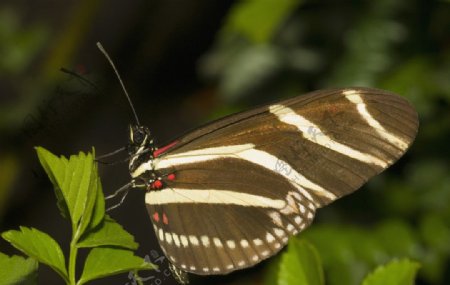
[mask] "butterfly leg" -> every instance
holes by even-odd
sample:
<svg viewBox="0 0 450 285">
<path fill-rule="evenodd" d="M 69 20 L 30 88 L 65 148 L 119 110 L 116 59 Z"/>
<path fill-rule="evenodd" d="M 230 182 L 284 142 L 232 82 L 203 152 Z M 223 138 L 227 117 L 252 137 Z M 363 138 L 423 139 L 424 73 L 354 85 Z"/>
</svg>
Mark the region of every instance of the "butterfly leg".
<svg viewBox="0 0 450 285">
<path fill-rule="evenodd" d="M 112 194 L 108 196 L 105 197 L 105 200 L 108 200 L 115 197 L 119 194 L 133 187 L 135 187 L 134 184 L 134 179 L 132 182 L 128 183 L 121 187 Z"/>
<path fill-rule="evenodd" d="M 106 197 L 105 196 L 105 200 L 108 200 L 115 197 L 124 192 L 123 196 L 122 196 L 120 202 L 110 207 L 105 211 L 108 212 L 120 206 L 124 201 L 125 200 L 128 193 L 131 188 L 142 188 L 147 186 L 144 184 L 137 184 L 133 179 L 130 183 L 128 183 L 117 190 L 112 194 Z"/>
<path fill-rule="evenodd" d="M 106 208 L 106 212 L 108 212 L 118 207 L 123 204 L 124 201 L 126 197 L 129 192 L 129 190 L 128 188 L 122 197 L 119 203 L 116 204 L 112 206 L 107 209 Z"/>
</svg>

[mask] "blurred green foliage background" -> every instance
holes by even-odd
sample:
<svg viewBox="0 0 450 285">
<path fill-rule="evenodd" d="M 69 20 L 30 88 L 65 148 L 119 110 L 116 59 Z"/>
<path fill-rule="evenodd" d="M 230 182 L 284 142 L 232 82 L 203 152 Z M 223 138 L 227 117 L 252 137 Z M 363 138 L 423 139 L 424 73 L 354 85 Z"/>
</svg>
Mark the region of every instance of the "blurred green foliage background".
<svg viewBox="0 0 450 285">
<path fill-rule="evenodd" d="M 161 145 L 191 128 L 215 118 L 260 104 L 322 88 L 352 86 L 370 86 L 394 91 L 410 100 L 419 112 L 421 123 L 417 139 L 407 154 L 395 165 L 357 192 L 319 211 L 316 222 L 300 236 L 305 237 L 317 248 L 325 269 L 327 284 L 358 284 L 371 269 L 394 258 L 408 257 L 421 263 L 417 284 L 450 284 L 450 2 L 446 0 L 334 0 L 278 0 L 212 1 L 206 0 L 56 1 L 1 1 L 0 6 L 0 231 L 26 225 L 46 231 L 67 247 L 66 234 L 68 230 L 59 216 L 50 183 L 38 163 L 33 147 L 40 144 L 53 152 L 67 155 L 95 147 L 98 155 L 122 147 L 127 141 L 127 127 L 133 120 L 125 98 L 111 69 L 94 45 L 100 40 L 115 61 L 131 94 L 141 121 L 148 125 Z M 139 254 L 143 256 L 154 250 L 159 251 L 145 208 L 142 193 L 135 191 L 122 207 L 111 215 L 133 233 L 141 246 Z M 255 268 L 222 277 L 194 278 L 194 284 L 261 284 L 269 266 L 277 262 L 275 258 Z M 126 165 L 100 167 L 105 192 L 109 193 L 129 181 Z M 58 277 L 47 268 L 40 267 L 40 284 L 58 284 Z M 59 71 L 61 67 L 75 71 L 95 83 L 93 87 Z M 126 276 L 102 280 L 92 284 L 124 284 L 130 281 Z M 17 253 L 0 240 L 0 251 L 8 254 Z"/>
</svg>

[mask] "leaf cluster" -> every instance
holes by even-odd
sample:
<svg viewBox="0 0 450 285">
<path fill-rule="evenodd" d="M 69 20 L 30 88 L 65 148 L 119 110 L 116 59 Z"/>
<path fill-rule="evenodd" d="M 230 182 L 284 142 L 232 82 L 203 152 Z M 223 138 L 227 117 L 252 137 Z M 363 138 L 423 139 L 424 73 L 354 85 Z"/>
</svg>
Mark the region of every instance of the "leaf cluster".
<svg viewBox="0 0 450 285">
<path fill-rule="evenodd" d="M 73 155 L 68 159 L 62 156 L 58 157 L 43 148 L 36 148 L 39 159 L 48 176 L 53 184 L 57 202 L 61 215 L 71 223 L 72 233 L 68 260 L 64 255 L 60 245 L 49 235 L 35 228 L 22 227 L 18 230 L 9 230 L 0 235 L 13 246 L 28 256 L 27 260 L 18 256 L 9 257 L 0 253 L 0 268 L 7 268 L 0 275 L 3 284 L 35 284 L 37 275 L 38 263 L 45 264 L 54 270 L 63 279 L 66 284 L 77 285 L 84 284 L 92 280 L 130 271 L 149 270 L 154 269 L 153 265 L 147 262 L 142 258 L 134 255 L 132 251 L 137 249 L 138 245 L 131 234 L 124 230 L 121 225 L 105 214 L 105 201 L 93 154 L 81 152 L 77 155 Z M 89 250 L 82 273 L 76 274 L 77 253 L 82 247 Z"/>
</svg>

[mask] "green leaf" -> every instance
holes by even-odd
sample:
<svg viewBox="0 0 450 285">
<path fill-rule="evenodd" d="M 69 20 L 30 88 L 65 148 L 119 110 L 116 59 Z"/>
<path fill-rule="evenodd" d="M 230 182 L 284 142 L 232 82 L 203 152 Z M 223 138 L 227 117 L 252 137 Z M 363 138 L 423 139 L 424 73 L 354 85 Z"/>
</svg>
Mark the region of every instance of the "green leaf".
<svg viewBox="0 0 450 285">
<path fill-rule="evenodd" d="M 90 223 L 98 224 L 103 219 L 104 207 L 103 194 L 98 195 L 101 190 L 101 185 L 98 177 L 96 164 L 94 162 L 93 155 L 89 153 L 87 155 L 81 152 L 77 156 L 72 155 L 69 160 L 63 157 L 59 158 L 39 146 L 37 150 L 40 161 L 55 187 L 58 198 L 61 192 L 70 215 L 73 229 L 77 231 L 75 234 L 80 237 Z M 95 210 L 94 221 L 92 215 Z"/>
<path fill-rule="evenodd" d="M 116 222 L 110 217 L 106 216 L 103 222 L 96 228 L 91 231 L 87 232 L 80 240 L 77 244 L 77 247 L 81 248 L 84 247 L 92 247 L 109 245 L 112 246 L 116 246 L 135 250 L 138 248 L 138 244 L 134 241 L 134 237 L 132 235 L 122 228 L 122 226 Z"/>
<path fill-rule="evenodd" d="M 402 95 L 407 97 L 416 108 L 419 113 L 424 116 L 432 114 L 437 106 L 434 102 L 438 98 L 432 98 L 430 97 L 440 93 L 438 90 L 439 88 L 436 79 L 435 69 L 429 59 L 421 55 L 410 57 L 400 65 L 396 66 L 396 70 L 382 82 L 380 87 Z"/>
<path fill-rule="evenodd" d="M 60 186 L 58 182 L 65 174 L 65 170 L 68 163 L 68 160 L 64 157 L 59 158 L 51 153 L 45 149 L 41 147 L 36 147 L 37 152 L 39 160 L 41 164 L 48 176 L 54 186 L 55 195 L 57 199 L 57 205 L 63 217 L 66 218 L 70 217 L 69 211 Z"/>
<path fill-rule="evenodd" d="M 280 265 L 278 276 L 278 285 L 296 285 L 300 284 L 311 285 L 320 285 L 324 284 L 324 275 L 318 252 L 310 243 L 305 240 L 301 240 L 294 238 L 290 239 L 287 251 L 282 255 Z"/>
<path fill-rule="evenodd" d="M 443 282 L 444 277 L 448 262 L 448 256 L 450 252 L 450 230 L 447 219 L 435 213 L 429 212 L 421 218 L 419 225 L 420 233 L 422 237 L 423 241 L 426 246 L 426 255 L 420 260 L 423 260 L 421 271 L 421 275 L 428 279 L 432 283 L 438 284 Z"/>
<path fill-rule="evenodd" d="M 37 277 L 38 263 L 35 259 L 31 258 L 26 259 L 20 256 L 12 256 L 10 257 L 0 252 L 0 276 L 1 284 L 7 284 L 28 285 L 37 284 Z"/>
<path fill-rule="evenodd" d="M 69 160 L 69 164 L 65 174 L 65 178 L 63 183 L 62 190 L 70 212 L 73 225 L 77 225 L 83 216 L 83 221 L 81 221 L 80 228 L 89 223 L 93 207 L 93 203 L 98 189 L 93 189 L 93 185 L 97 186 L 93 172 L 93 158 L 91 154 L 86 155 L 81 152 L 78 156 L 72 155 Z"/>
<path fill-rule="evenodd" d="M 394 285 L 413 285 L 415 277 L 420 266 L 419 263 L 405 259 L 401 260 L 396 260 L 392 261 L 385 265 L 379 267 L 365 278 L 362 285 L 387 285 L 385 284 Z"/>
<path fill-rule="evenodd" d="M 12 230 L 2 233 L 2 237 L 9 242 L 15 247 L 29 256 L 49 266 L 57 272 L 64 280 L 68 281 L 65 263 L 65 259 L 61 249 L 57 242 L 45 233 L 33 228 L 20 227 L 20 231 Z"/>
<path fill-rule="evenodd" d="M 86 260 L 83 273 L 77 284 L 80 285 L 92 280 L 130 271 L 139 270 L 151 270 L 157 268 L 152 264 L 146 262 L 143 258 L 135 256 L 132 251 L 114 248 L 101 248 L 95 248 L 91 250 Z"/>
<path fill-rule="evenodd" d="M 271 258 L 269 263 L 267 267 L 264 270 L 264 274 L 263 281 L 262 285 L 271 285 L 278 284 L 278 279 L 279 269 L 281 261 L 281 256 L 280 254 Z"/>
<path fill-rule="evenodd" d="M 245 36 L 252 41 L 257 42 L 266 42 L 270 40 L 282 22 L 294 8 L 298 6 L 300 2 L 299 0 L 260 0 L 256 1 L 242 1 L 235 5 L 233 9 L 229 14 L 224 30 L 225 33 L 236 32 Z"/>
<path fill-rule="evenodd" d="M 392 256 L 398 256 L 396 257 L 407 256 L 419 256 L 419 242 L 415 236 L 415 234 L 412 229 L 408 224 L 401 220 L 387 220 L 376 227 L 376 228 L 372 233 L 379 241 L 383 241 L 382 245 L 387 252 Z"/>
<path fill-rule="evenodd" d="M 105 201 L 101 183 L 100 179 L 98 179 L 97 182 L 98 183 L 97 188 L 97 193 L 94 208 L 92 212 L 92 215 L 90 223 L 87 228 L 91 229 L 97 227 L 103 220 L 105 216 Z"/>
<path fill-rule="evenodd" d="M 80 232 L 80 236 L 91 224 L 95 227 L 98 223 L 102 221 L 104 216 L 105 211 L 104 206 L 104 198 L 102 194 L 98 197 L 99 193 L 102 193 L 101 189 L 101 185 L 100 180 L 97 174 L 97 165 L 91 161 L 93 167 L 91 171 L 92 176 L 89 182 L 89 195 L 86 201 L 85 210 L 81 217 L 81 218 L 78 230 Z"/>
<path fill-rule="evenodd" d="M 333 285 L 348 284 L 350 285 L 359 284 L 367 274 L 370 268 L 376 265 L 385 255 L 381 246 L 373 236 L 372 232 L 369 234 L 359 228 L 352 227 L 341 225 L 330 225 L 322 226 L 318 225 L 303 232 L 303 236 L 313 243 L 320 253 L 323 266 L 327 273 L 327 284 Z M 329 241 L 332 236 L 333 242 Z"/>
</svg>

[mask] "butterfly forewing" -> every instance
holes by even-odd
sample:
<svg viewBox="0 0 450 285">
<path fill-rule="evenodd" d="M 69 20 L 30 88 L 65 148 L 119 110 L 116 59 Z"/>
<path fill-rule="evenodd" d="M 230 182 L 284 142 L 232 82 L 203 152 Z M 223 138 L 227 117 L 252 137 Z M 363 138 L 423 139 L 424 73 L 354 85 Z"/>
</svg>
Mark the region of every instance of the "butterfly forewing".
<svg viewBox="0 0 450 285">
<path fill-rule="evenodd" d="M 184 270 L 199 274 L 223 274 L 241 268 L 249 267 L 276 253 L 287 243 L 288 237 L 297 233 L 309 225 L 316 209 L 356 190 L 371 177 L 381 172 L 401 157 L 412 142 L 418 130 L 418 117 L 415 111 L 406 100 L 394 94 L 379 90 L 364 88 L 354 88 L 315 92 L 223 118 L 182 137 L 153 160 L 154 170 L 163 178 L 173 174 L 172 179 L 164 179 L 164 189 L 147 193 L 146 202 L 161 246 L 174 264 Z"/>
</svg>

